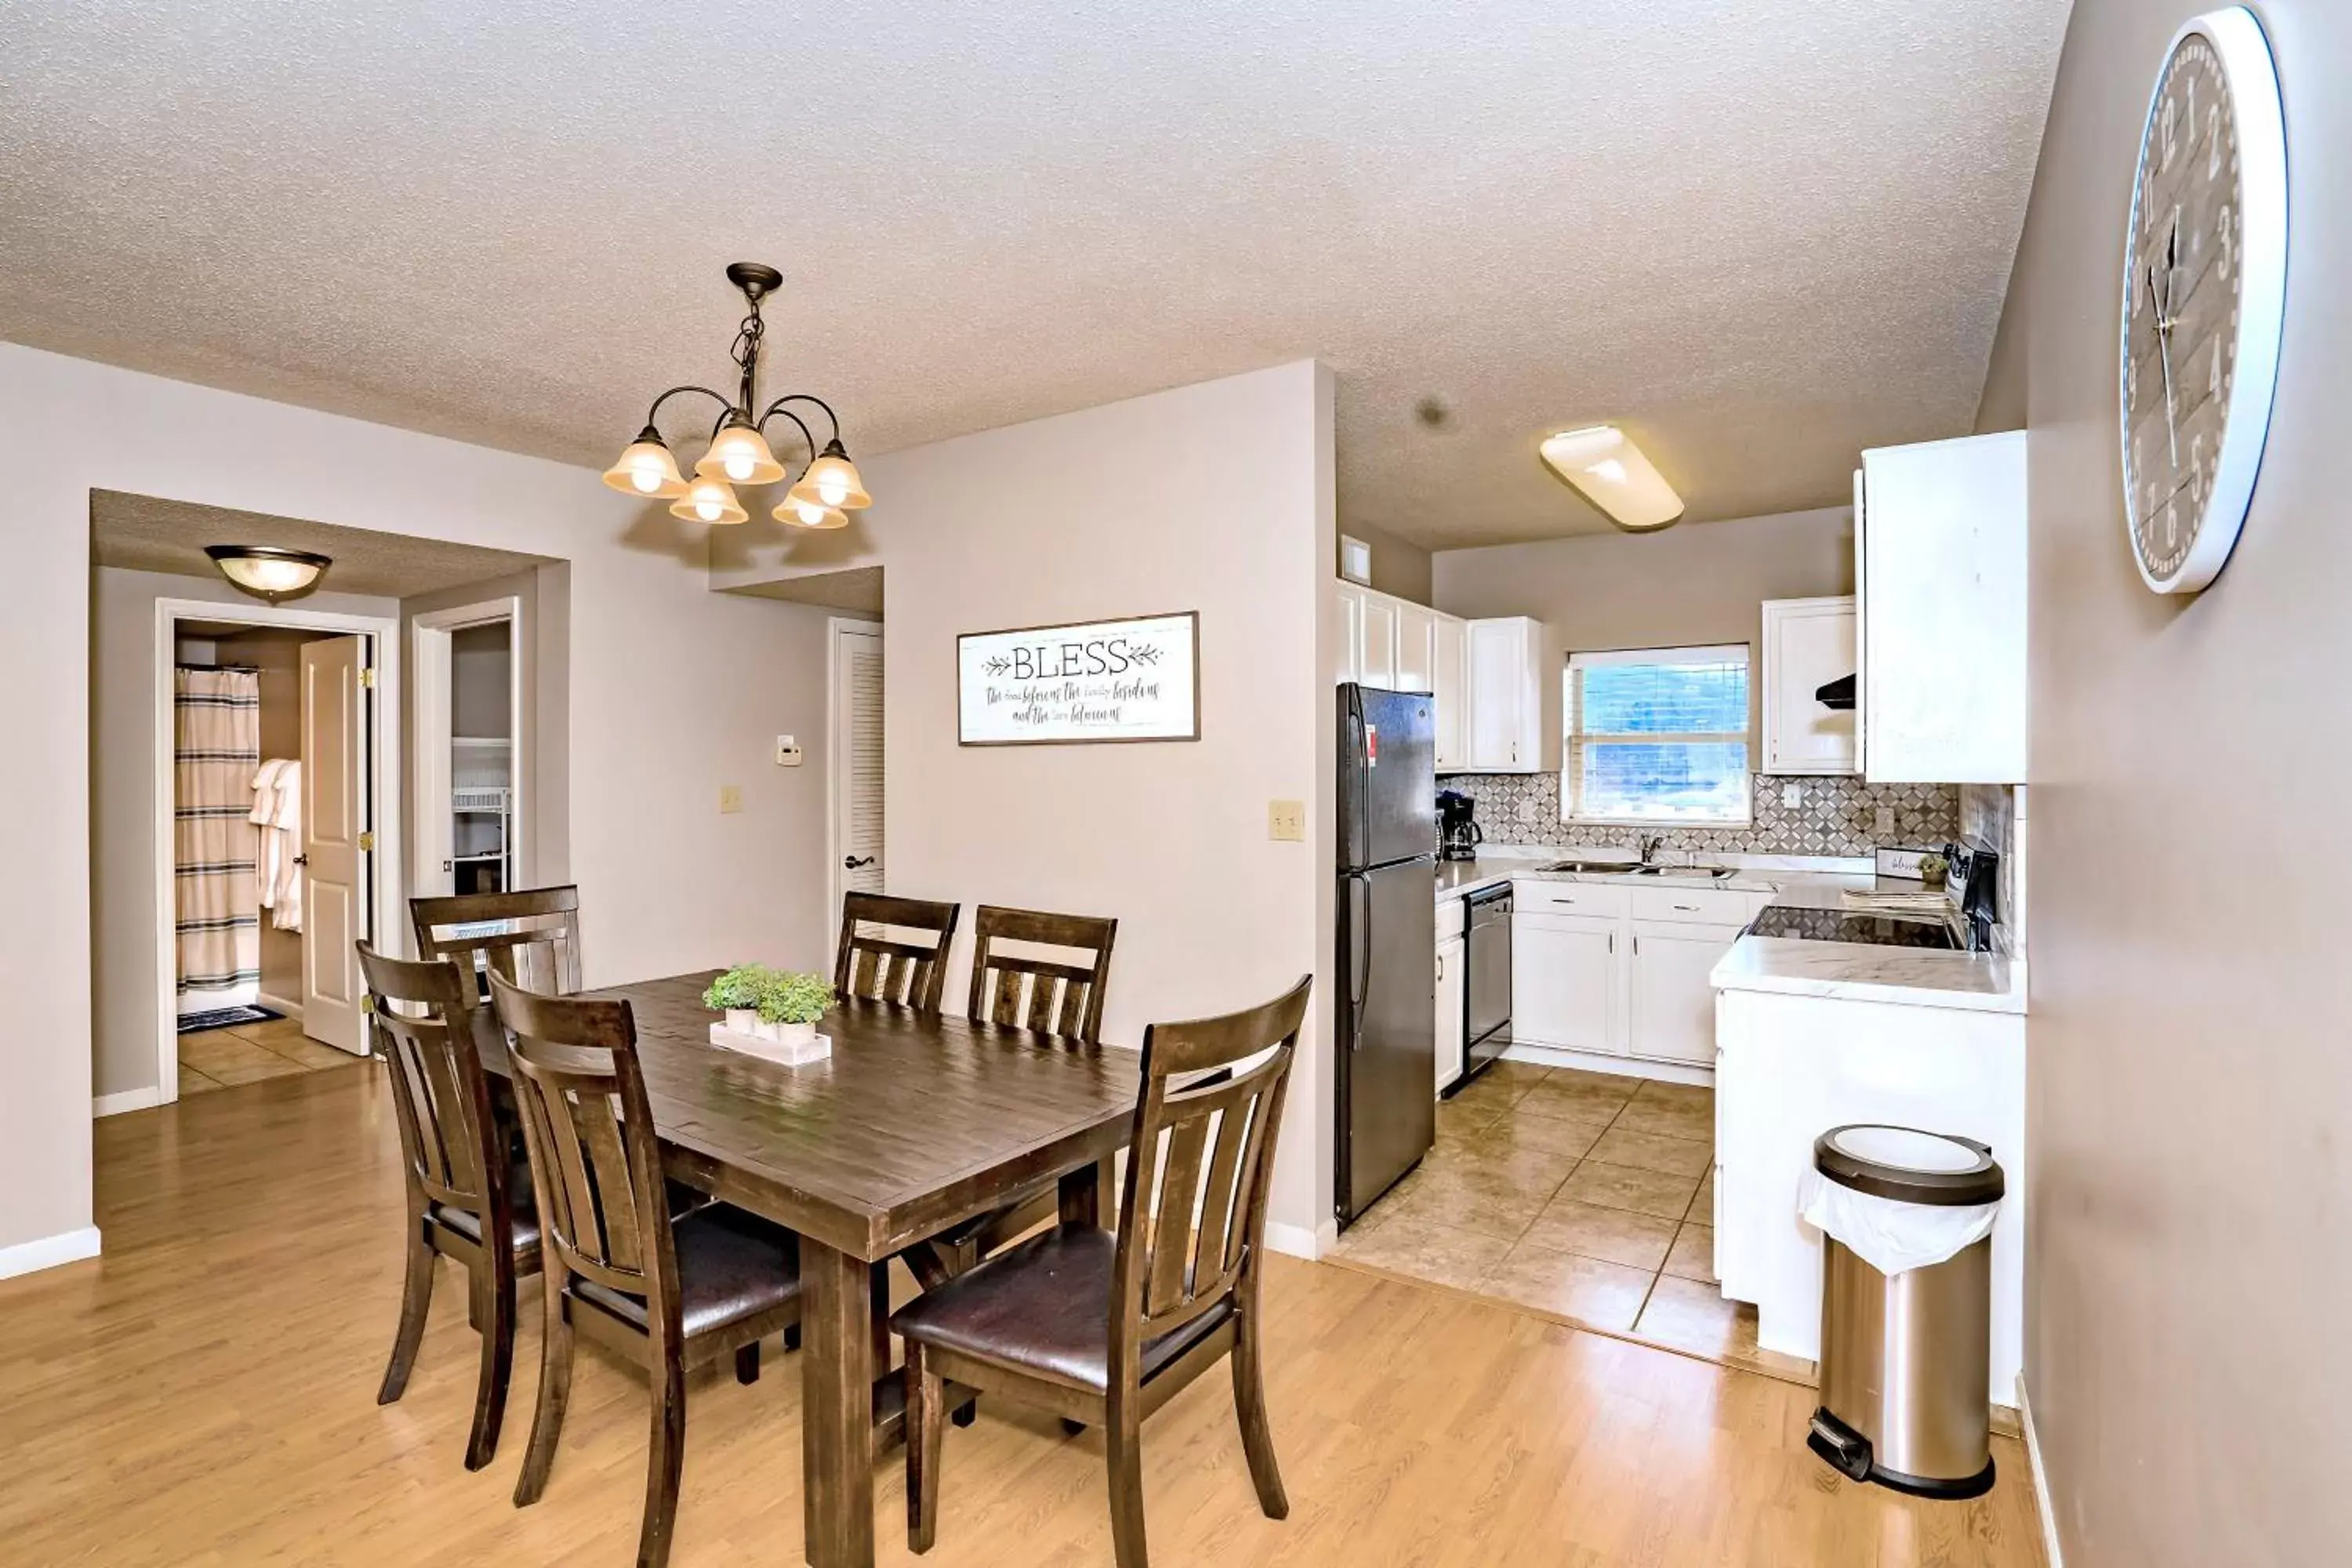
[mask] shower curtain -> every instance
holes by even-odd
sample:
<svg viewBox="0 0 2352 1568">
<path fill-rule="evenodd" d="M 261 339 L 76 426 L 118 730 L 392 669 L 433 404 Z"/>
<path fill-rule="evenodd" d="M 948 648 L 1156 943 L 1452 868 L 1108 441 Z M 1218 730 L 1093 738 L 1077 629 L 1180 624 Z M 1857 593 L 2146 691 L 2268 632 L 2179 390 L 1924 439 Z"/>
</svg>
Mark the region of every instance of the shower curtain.
<svg viewBox="0 0 2352 1568">
<path fill-rule="evenodd" d="M 178 1013 L 184 1014 L 257 1002 L 259 980 L 258 831 L 250 822 L 258 758 L 260 684 L 256 670 L 179 668 L 174 674 L 174 830 Z"/>
</svg>

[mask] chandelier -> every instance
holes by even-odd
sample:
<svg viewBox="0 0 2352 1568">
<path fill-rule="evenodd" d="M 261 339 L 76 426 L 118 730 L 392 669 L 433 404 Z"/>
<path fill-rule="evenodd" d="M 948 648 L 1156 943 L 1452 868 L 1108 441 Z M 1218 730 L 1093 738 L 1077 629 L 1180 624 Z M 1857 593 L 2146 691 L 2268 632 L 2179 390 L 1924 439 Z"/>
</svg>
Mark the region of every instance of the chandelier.
<svg viewBox="0 0 2352 1568">
<path fill-rule="evenodd" d="M 763 264 L 739 261 L 727 268 L 727 278 L 744 294 L 749 307 L 730 351 L 740 374 L 736 397 L 698 385 L 674 386 L 653 400 L 645 426 L 602 478 L 610 488 L 639 498 L 669 500 L 672 515 L 711 524 L 740 523 L 749 517 L 733 486 L 772 484 L 788 473 L 770 447 L 765 432 L 772 422 L 782 418 L 796 429 L 811 458 L 772 514 L 781 522 L 813 530 L 845 527 L 847 510 L 866 508 L 872 501 L 840 438 L 838 419 L 825 402 L 809 394 L 787 394 L 755 416 L 759 359 L 763 337 L 761 300 L 782 284 L 782 273 Z M 656 423 L 664 404 L 681 394 L 694 394 L 720 405 L 706 449 L 695 464 L 691 480 L 682 473 Z M 807 424 L 786 407 L 794 402 L 814 405 L 828 420 L 829 440 L 820 450 Z"/>
</svg>

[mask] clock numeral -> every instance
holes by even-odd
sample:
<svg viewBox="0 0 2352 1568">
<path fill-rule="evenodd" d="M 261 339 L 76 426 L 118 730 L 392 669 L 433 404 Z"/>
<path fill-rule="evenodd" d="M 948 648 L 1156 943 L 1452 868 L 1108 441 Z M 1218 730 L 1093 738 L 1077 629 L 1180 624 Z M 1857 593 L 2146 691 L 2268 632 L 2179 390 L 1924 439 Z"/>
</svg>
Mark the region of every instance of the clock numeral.
<svg viewBox="0 0 2352 1568">
<path fill-rule="evenodd" d="M 2215 222 L 2217 251 L 2217 266 L 2220 277 L 2226 280 L 2231 277 L 2235 259 L 2235 236 L 2236 216 L 2232 207 L 2225 204 L 2220 210 Z"/>
<path fill-rule="evenodd" d="M 2218 104 L 2211 107 L 2209 115 L 2210 125 L 2207 178 L 2209 183 L 2218 178 L 2222 163 L 2221 109 Z"/>
<path fill-rule="evenodd" d="M 2168 168 L 2172 161 L 2176 147 L 2179 106 L 2178 100 L 2168 94 L 2164 100 L 2160 115 L 2161 154 L 2163 165 Z"/>
</svg>

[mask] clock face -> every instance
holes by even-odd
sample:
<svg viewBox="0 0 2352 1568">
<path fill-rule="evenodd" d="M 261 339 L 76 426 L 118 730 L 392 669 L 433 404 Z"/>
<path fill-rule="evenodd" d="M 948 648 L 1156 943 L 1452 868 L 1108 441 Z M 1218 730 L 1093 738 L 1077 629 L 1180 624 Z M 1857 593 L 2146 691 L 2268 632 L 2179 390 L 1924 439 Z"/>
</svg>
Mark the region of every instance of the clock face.
<svg viewBox="0 0 2352 1568">
<path fill-rule="evenodd" d="M 2121 347 L 2123 477 L 2129 541 L 2144 579 L 2158 592 L 2186 592 L 2206 585 L 2224 563 L 2244 518 L 2266 433 L 2284 284 L 2284 146 L 2273 68 L 2258 25 L 2241 8 L 2194 20 L 2179 34 L 2158 79 L 2141 149 L 2125 254 Z"/>
</svg>

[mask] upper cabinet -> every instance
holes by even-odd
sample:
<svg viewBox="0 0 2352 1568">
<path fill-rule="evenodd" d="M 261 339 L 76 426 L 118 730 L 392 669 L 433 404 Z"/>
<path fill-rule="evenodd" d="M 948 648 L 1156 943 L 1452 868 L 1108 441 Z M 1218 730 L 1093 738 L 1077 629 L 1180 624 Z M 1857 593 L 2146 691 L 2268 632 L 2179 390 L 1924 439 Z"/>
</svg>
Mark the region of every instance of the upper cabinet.
<svg viewBox="0 0 2352 1568">
<path fill-rule="evenodd" d="M 1432 689 L 1434 694 L 1433 707 L 1435 769 L 1441 773 L 1466 769 L 1468 721 L 1466 688 L 1468 623 L 1457 617 L 1435 614 L 1432 633 L 1433 643 Z"/>
<path fill-rule="evenodd" d="M 1867 451 L 1855 486 L 1862 773 L 1874 783 L 2023 783 L 2027 775 L 2027 482 L 2025 434 L 2009 433 Z"/>
<path fill-rule="evenodd" d="M 1541 624 L 1528 617 L 1502 617 L 1467 622 L 1468 692 L 1465 770 L 1482 772 L 1537 772 L 1544 767 L 1542 734 Z"/>
<path fill-rule="evenodd" d="M 1768 774 L 1849 774 L 1859 771 L 1855 708 L 1831 708 L 1815 695 L 1822 686 L 1856 674 L 1857 604 L 1852 595 L 1765 601 L 1761 606 L 1763 760 L 1760 771 Z"/>
<path fill-rule="evenodd" d="M 1387 689 L 1407 689 L 1397 680 L 1397 635 L 1400 603 L 1383 595 L 1366 593 L 1360 596 L 1360 633 L 1358 646 L 1357 679 L 1365 686 Z"/>
</svg>

